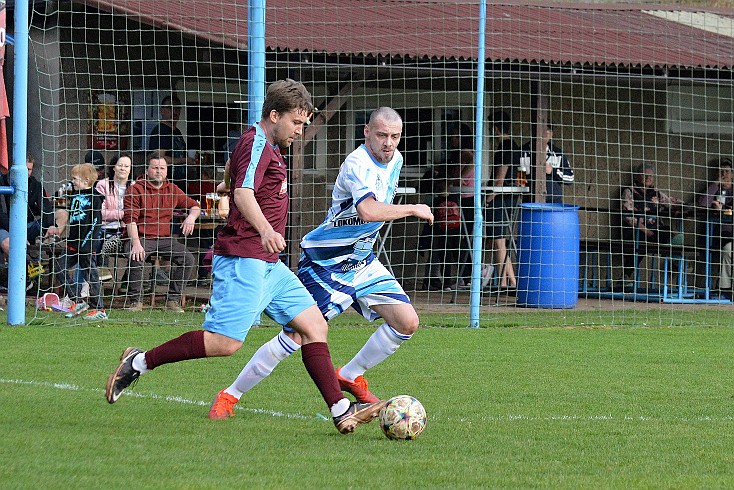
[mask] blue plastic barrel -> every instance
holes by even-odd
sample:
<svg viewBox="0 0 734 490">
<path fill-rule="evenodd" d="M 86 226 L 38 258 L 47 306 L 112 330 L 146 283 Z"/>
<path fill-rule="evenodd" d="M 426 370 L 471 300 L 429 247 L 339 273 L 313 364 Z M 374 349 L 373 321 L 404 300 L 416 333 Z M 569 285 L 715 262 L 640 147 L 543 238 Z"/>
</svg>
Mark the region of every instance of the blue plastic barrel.
<svg viewBox="0 0 734 490">
<path fill-rule="evenodd" d="M 522 203 L 518 233 L 518 259 L 517 304 L 521 306 L 545 308 L 574 308 L 578 301 L 579 263 L 579 245 L 580 231 L 578 215 L 579 206 L 556 204 Z"/>
</svg>

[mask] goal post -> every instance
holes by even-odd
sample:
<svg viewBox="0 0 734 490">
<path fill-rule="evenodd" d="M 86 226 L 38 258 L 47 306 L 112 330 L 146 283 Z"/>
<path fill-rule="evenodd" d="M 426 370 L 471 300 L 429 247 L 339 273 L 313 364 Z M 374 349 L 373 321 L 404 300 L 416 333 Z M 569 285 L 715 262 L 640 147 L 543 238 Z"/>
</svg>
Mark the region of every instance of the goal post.
<svg viewBox="0 0 734 490">
<path fill-rule="evenodd" d="M 16 0 L 15 5 L 14 57 L 13 134 L 12 165 L 9 172 L 10 180 L 13 187 L 10 210 L 10 251 L 8 261 L 8 308 L 7 321 L 10 326 L 26 324 L 25 300 L 26 296 L 26 243 L 28 204 L 28 171 L 26 167 L 28 114 L 27 116 L 28 88 L 29 4 L 28 0 Z"/>
</svg>

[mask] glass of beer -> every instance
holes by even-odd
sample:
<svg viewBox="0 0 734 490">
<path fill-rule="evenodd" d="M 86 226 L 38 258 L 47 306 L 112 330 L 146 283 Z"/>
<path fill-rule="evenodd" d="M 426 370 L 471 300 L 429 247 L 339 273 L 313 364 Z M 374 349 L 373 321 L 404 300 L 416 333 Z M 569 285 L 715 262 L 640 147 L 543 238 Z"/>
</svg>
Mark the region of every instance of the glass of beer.
<svg viewBox="0 0 734 490">
<path fill-rule="evenodd" d="M 211 213 L 213 207 L 214 207 L 217 196 L 218 197 L 216 193 L 207 193 L 205 196 L 205 201 L 206 207 L 205 209 L 207 214 Z"/>
<path fill-rule="evenodd" d="M 520 166 L 517 170 L 517 184 L 522 187 L 526 186 L 527 184 L 527 172 L 521 167 Z"/>
<path fill-rule="evenodd" d="M 527 186 L 527 172 L 530 166 L 530 157 L 524 156 L 520 158 L 519 166 L 517 172 L 517 184 L 522 187 Z"/>
</svg>

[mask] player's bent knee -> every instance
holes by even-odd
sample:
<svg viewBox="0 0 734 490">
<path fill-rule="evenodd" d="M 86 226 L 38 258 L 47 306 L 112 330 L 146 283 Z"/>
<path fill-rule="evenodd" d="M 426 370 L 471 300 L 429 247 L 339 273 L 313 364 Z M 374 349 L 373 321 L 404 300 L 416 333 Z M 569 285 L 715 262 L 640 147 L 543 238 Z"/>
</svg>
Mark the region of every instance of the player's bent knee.
<svg viewBox="0 0 734 490">
<path fill-rule="evenodd" d="M 319 309 L 315 306 L 311 306 L 293 319 L 289 324 L 301 337 L 301 345 L 313 342 L 326 342 L 328 334 L 328 326 Z"/>
<path fill-rule="evenodd" d="M 409 317 L 402 320 L 396 325 L 390 325 L 396 330 L 402 334 L 407 335 L 413 335 L 417 330 L 419 326 L 419 319 L 417 315 L 413 315 Z"/>
</svg>

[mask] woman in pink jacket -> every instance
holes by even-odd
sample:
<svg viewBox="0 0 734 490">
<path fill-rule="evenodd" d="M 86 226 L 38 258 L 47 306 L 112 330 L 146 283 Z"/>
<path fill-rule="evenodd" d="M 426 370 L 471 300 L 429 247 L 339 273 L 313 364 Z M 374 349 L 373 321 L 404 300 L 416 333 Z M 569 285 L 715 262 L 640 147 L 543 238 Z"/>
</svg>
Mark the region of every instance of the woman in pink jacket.
<svg viewBox="0 0 734 490">
<path fill-rule="evenodd" d="M 108 177 L 99 181 L 96 185 L 96 190 L 105 197 L 102 209 L 102 216 L 103 242 L 108 240 L 112 236 L 117 235 L 121 235 L 124 229 L 121 221 L 123 216 L 123 202 L 125 193 L 131 182 L 130 178 L 132 165 L 132 160 L 130 152 L 123 152 L 117 157 L 113 158 L 111 163 L 112 167 Z"/>
</svg>

